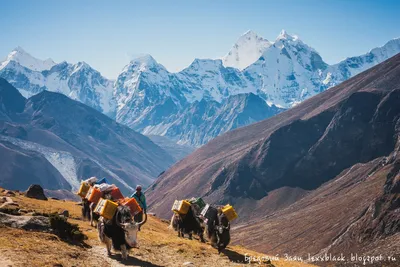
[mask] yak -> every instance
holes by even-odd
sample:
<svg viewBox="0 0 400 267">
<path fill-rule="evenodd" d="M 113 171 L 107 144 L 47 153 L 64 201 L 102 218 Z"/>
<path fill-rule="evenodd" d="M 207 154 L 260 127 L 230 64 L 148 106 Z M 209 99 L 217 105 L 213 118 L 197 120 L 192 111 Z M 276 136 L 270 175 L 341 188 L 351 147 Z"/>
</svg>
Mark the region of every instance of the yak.
<svg viewBox="0 0 400 267">
<path fill-rule="evenodd" d="M 98 222 L 100 216 L 96 213 L 94 211 L 96 207 L 97 203 L 93 203 L 89 201 L 85 198 L 82 198 L 82 215 L 83 219 L 89 220 L 92 227 Z M 112 200 L 112 197 L 110 193 L 108 192 L 103 192 L 102 198 Z"/>
<path fill-rule="evenodd" d="M 204 227 L 201 220 L 198 216 L 196 216 L 191 206 L 186 214 L 180 214 L 174 213 L 173 217 L 171 219 L 171 223 L 170 227 L 177 231 L 178 233 L 178 237 L 183 237 L 186 233 L 189 237 L 189 239 L 192 239 L 192 234 L 194 233 L 198 235 L 200 239 L 201 242 L 205 242 L 203 235 L 204 229 Z"/>
<path fill-rule="evenodd" d="M 97 228 L 100 241 L 106 245 L 108 255 L 111 255 L 111 244 L 114 250 L 121 251 L 122 259 L 126 260 L 128 257 L 129 248 L 138 247 L 137 238 L 137 234 L 139 226 L 144 224 L 147 220 L 147 215 L 145 212 L 142 222 L 134 222 L 133 218 L 130 211 L 129 207 L 123 206 L 119 206 L 115 214 L 112 219 L 108 220 L 102 217 L 100 217 Z"/>
<path fill-rule="evenodd" d="M 82 199 L 82 215 L 83 219 L 89 220 L 91 226 L 95 226 L 95 222 L 98 222 L 99 218 L 99 215 L 94 212 L 95 206 L 96 208 L 96 203 L 93 203 L 89 201 L 86 199 Z"/>
<path fill-rule="evenodd" d="M 228 219 L 224 213 L 219 209 L 217 214 L 207 220 L 206 228 L 207 236 L 210 241 L 212 246 L 215 248 L 217 248 L 219 253 L 223 250 L 229 245 L 230 241 L 230 223 Z"/>
</svg>

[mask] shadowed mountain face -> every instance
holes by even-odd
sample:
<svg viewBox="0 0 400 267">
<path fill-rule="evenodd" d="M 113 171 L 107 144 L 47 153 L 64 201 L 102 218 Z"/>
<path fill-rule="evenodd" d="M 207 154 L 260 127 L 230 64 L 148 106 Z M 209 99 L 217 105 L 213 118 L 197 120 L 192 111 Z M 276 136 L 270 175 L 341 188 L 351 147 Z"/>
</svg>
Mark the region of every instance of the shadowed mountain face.
<svg viewBox="0 0 400 267">
<path fill-rule="evenodd" d="M 26 99 L 22 97 L 20 93 L 16 90 L 13 90 L 13 87 L 3 79 L 0 79 L 0 119 L 4 120 L 8 120 L 12 119 L 8 116 L 13 116 L 13 114 L 20 112 L 22 112 L 25 106 Z"/>
<path fill-rule="evenodd" d="M 398 231 L 399 214 L 398 171 L 397 166 L 399 146 L 400 120 L 400 54 L 365 72 L 294 107 L 267 120 L 235 130 L 216 138 L 165 172 L 147 191 L 150 206 L 153 211 L 168 218 L 173 200 L 197 196 L 201 196 L 211 203 L 231 203 L 238 209 L 241 225 L 239 229 L 243 234 L 240 240 L 264 252 L 281 253 L 285 252 L 318 254 L 323 251 L 334 251 L 348 241 L 348 230 L 356 236 L 363 236 L 366 243 L 371 241 L 370 250 L 388 243 L 374 243 L 377 236 L 384 236 L 393 241 L 392 235 Z M 311 231 L 320 232 L 329 229 L 324 238 L 308 237 Z M 362 222 L 369 226 L 367 230 L 351 226 L 355 222 Z M 340 233 L 340 237 L 333 245 L 332 241 Z M 384 230 L 377 229 L 373 226 L 382 225 Z M 375 214 L 373 218 L 366 216 L 371 212 Z M 299 236 L 297 242 L 293 241 L 293 236 Z"/>
<path fill-rule="evenodd" d="M 7 188 L 26 189 L 25 183 L 30 184 L 36 181 L 40 183 L 41 179 L 51 179 L 43 186 L 50 189 L 76 189 L 79 184 L 79 180 L 94 175 L 101 177 L 105 176 L 122 188 L 125 193 L 131 192 L 136 184 L 148 185 L 161 172 L 173 163 L 172 157 L 146 137 L 116 122 L 97 111 L 83 104 L 72 100 L 61 94 L 44 91 L 26 100 L 9 84 L 1 78 L 0 83 L 0 101 L 1 113 L 5 119 L 0 119 L 0 144 L 2 144 L 7 162 L 2 161 L 2 168 L 7 169 L 6 175 L 2 177 L 1 182 L 8 181 Z M 25 163 L 25 170 L 14 161 L 17 157 L 31 164 L 33 168 L 27 168 Z M 49 166 L 33 177 L 27 174 L 34 169 L 40 169 L 40 166 Z"/>
</svg>

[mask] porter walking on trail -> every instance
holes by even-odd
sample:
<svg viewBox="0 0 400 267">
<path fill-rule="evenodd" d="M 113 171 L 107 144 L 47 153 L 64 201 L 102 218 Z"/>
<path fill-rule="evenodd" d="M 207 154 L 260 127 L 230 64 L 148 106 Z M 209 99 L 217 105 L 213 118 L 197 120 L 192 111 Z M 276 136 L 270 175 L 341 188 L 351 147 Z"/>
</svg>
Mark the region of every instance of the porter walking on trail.
<svg viewBox="0 0 400 267">
<path fill-rule="evenodd" d="M 136 192 L 131 195 L 131 198 L 135 198 L 138 203 L 142 209 L 142 212 L 139 213 L 134 216 L 135 223 L 136 222 L 141 222 L 143 218 L 143 213 L 146 213 L 147 211 L 146 199 L 144 193 L 142 193 L 142 187 L 139 185 L 137 185 L 136 190 Z M 139 227 L 139 232 L 140 230 L 140 225 Z"/>
</svg>

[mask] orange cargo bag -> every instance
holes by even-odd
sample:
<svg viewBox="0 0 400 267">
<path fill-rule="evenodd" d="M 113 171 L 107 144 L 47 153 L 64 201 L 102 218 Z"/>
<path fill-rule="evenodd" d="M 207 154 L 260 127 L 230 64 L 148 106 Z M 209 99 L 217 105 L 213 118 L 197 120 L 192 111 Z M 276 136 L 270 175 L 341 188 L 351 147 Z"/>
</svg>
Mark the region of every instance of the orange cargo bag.
<svg viewBox="0 0 400 267">
<path fill-rule="evenodd" d="M 87 197 L 86 195 L 87 200 L 93 203 L 98 203 L 102 196 L 102 192 L 97 188 L 93 187 L 91 187 L 88 192 Z"/>
<path fill-rule="evenodd" d="M 116 200 L 124 199 L 124 197 L 119 188 L 117 187 L 113 189 L 112 190 L 110 193 L 111 196 L 113 200 L 118 201 Z"/>
<path fill-rule="evenodd" d="M 135 198 L 126 198 L 120 203 L 124 206 L 125 206 L 129 207 L 132 215 L 134 216 L 139 213 L 142 212 L 142 209 L 138 203 Z"/>
</svg>

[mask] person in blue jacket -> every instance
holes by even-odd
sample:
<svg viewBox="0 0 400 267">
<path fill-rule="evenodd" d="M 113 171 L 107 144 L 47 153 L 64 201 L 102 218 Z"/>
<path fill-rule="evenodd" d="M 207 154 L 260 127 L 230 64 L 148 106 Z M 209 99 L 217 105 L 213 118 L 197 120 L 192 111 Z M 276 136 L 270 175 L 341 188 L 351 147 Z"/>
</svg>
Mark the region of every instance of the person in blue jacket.
<svg viewBox="0 0 400 267">
<path fill-rule="evenodd" d="M 146 199 L 144 194 L 142 191 L 142 187 L 139 185 L 137 185 L 136 188 L 136 192 L 131 195 L 131 198 L 135 198 L 138 203 L 142 209 L 142 212 L 139 213 L 134 216 L 135 223 L 136 222 L 141 222 L 143 219 L 143 213 L 145 213 L 147 212 L 147 208 Z M 140 225 L 138 230 L 140 231 Z"/>
</svg>

